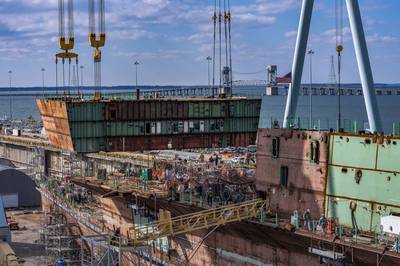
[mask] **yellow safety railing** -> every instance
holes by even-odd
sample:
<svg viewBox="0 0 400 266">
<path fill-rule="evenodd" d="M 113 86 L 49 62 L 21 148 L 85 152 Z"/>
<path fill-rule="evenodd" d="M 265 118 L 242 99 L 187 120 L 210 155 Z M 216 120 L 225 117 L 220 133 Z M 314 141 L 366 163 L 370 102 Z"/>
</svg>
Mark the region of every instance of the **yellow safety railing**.
<svg viewBox="0 0 400 266">
<path fill-rule="evenodd" d="M 175 217 L 171 219 L 171 212 L 164 210 L 160 210 L 160 220 L 156 222 L 138 226 L 131 228 L 129 233 L 131 238 L 124 243 L 126 246 L 144 246 L 149 244 L 149 242 L 163 237 L 172 236 L 192 232 L 196 230 L 205 229 L 215 226 L 225 225 L 229 223 L 241 221 L 257 217 L 265 210 L 267 203 L 265 200 L 257 199 L 240 203 L 228 205 L 212 209 Z"/>
</svg>

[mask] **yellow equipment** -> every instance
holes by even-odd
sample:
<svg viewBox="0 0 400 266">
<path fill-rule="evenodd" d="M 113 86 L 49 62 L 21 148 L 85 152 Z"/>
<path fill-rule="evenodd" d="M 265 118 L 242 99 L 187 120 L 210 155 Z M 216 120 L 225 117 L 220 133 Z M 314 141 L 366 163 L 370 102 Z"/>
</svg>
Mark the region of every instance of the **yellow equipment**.
<svg viewBox="0 0 400 266">
<path fill-rule="evenodd" d="M 152 241 L 164 237 L 173 236 L 191 232 L 216 226 L 225 225 L 229 223 L 241 221 L 257 217 L 263 215 L 267 204 L 265 200 L 258 199 L 224 206 L 194 213 L 171 218 L 171 213 L 161 209 L 159 213 L 160 217 L 159 221 L 131 228 L 129 232 L 130 239 L 122 242 L 122 246 L 139 247 L 148 245 Z"/>
</svg>

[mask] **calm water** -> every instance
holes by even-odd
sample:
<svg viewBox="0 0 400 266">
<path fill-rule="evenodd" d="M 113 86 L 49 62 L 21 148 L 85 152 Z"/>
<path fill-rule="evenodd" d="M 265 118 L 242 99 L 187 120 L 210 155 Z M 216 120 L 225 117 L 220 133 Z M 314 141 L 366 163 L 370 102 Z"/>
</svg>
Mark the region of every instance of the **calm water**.
<svg viewBox="0 0 400 266">
<path fill-rule="evenodd" d="M 337 96 L 313 96 L 313 118 L 315 125 L 319 121 L 321 128 L 329 129 L 330 128 L 336 128 L 338 114 L 338 105 Z M 363 96 L 342 96 L 341 100 L 342 126 L 348 129 L 352 127 L 355 120 L 359 127 L 368 128 L 368 121 Z M 394 122 L 400 122 L 400 96 L 377 96 L 379 109 L 385 133 L 392 133 L 393 125 Z M 286 96 L 263 96 L 263 102 L 261 120 L 261 127 L 270 127 L 271 120 L 278 120 L 281 124 L 283 119 L 286 101 Z M 300 96 L 297 109 L 297 115 L 301 117 L 304 125 L 307 125 L 309 114 L 309 96 Z"/>
<path fill-rule="evenodd" d="M 321 128 L 335 128 L 337 119 L 337 96 L 313 96 L 313 119 L 318 120 Z M 400 122 L 400 96 L 393 95 L 389 96 L 378 96 L 378 102 L 385 132 L 391 134 L 394 122 Z M 367 119 L 363 97 L 361 96 L 342 96 L 342 117 L 345 121 L 341 123 L 350 128 L 350 120 L 357 120 L 360 127 Z M 286 96 L 263 96 L 263 102 L 261 114 L 261 127 L 269 127 L 272 120 L 277 120 L 281 123 L 283 118 L 286 100 Z M 36 96 L 12 96 L 12 107 L 13 117 L 19 119 L 25 119 L 31 115 L 36 119 L 40 119 L 39 113 L 35 103 Z M 307 124 L 307 120 L 309 115 L 309 96 L 300 96 L 297 111 L 297 116 L 304 118 L 302 123 Z M 264 87 L 243 87 L 234 89 L 234 93 L 239 95 L 254 96 L 262 96 L 265 90 Z M 0 118 L 9 114 L 9 105 L 10 101 L 8 96 L 0 96 Z"/>
</svg>

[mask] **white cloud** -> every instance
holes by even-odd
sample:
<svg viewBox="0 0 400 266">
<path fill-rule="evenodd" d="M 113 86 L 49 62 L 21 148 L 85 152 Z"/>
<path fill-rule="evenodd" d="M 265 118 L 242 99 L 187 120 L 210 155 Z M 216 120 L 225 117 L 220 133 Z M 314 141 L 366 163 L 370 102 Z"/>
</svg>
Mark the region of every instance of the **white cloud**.
<svg viewBox="0 0 400 266">
<path fill-rule="evenodd" d="M 298 36 L 297 35 L 297 31 L 296 30 L 292 30 L 292 31 L 285 32 L 285 37 L 289 38 L 294 37 Z"/>
<path fill-rule="evenodd" d="M 381 35 L 377 33 L 374 33 L 374 34 L 367 36 L 366 39 L 368 43 L 382 43 L 398 41 L 399 39 L 396 37 L 391 36 Z"/>
</svg>

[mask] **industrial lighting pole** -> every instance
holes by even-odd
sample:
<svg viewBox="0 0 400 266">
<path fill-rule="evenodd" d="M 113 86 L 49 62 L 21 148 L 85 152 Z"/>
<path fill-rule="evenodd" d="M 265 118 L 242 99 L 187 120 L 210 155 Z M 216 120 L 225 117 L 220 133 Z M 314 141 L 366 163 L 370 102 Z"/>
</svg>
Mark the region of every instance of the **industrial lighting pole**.
<svg viewBox="0 0 400 266">
<path fill-rule="evenodd" d="M 83 72 L 84 66 L 82 65 L 80 66 L 81 74 L 81 86 L 83 89 L 83 83 L 84 85 L 83 78 Z"/>
<path fill-rule="evenodd" d="M 45 73 L 45 68 L 41 68 L 42 76 L 42 83 L 43 95 L 43 99 L 45 96 L 45 75 L 44 77 Z"/>
<path fill-rule="evenodd" d="M 8 71 L 9 77 L 9 106 L 10 120 L 12 120 L 12 95 L 11 97 L 12 90 L 11 92 L 12 86 L 12 71 L 10 70 Z"/>
<path fill-rule="evenodd" d="M 212 57 L 208 56 L 207 55 L 206 59 L 208 63 L 208 85 L 209 89 L 211 87 L 210 72 L 210 63 L 212 59 Z"/>
<path fill-rule="evenodd" d="M 138 86 L 138 70 L 139 62 L 137 61 L 134 62 L 135 67 L 136 81 L 136 89 Z"/>
<path fill-rule="evenodd" d="M 312 129 L 313 125 L 312 120 L 312 110 L 313 112 L 312 103 L 312 81 L 313 83 L 312 76 L 312 57 L 315 53 L 311 48 L 308 52 L 308 54 L 310 57 L 310 76 L 309 93 L 309 129 Z"/>
</svg>

